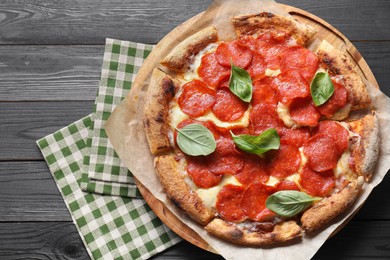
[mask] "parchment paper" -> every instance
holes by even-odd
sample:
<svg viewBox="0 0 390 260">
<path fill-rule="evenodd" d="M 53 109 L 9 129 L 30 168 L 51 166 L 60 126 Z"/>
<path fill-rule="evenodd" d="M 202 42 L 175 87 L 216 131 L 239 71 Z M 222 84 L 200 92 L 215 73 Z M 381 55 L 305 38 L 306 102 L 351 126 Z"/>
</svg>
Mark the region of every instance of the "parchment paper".
<svg viewBox="0 0 390 260">
<path fill-rule="evenodd" d="M 165 203 L 167 207 L 187 225 L 194 230 L 213 248 L 226 259 L 310 259 L 333 232 L 347 220 L 363 203 L 376 185 L 380 183 L 390 167 L 390 140 L 386 131 L 390 125 L 390 99 L 368 82 L 367 85 L 380 121 L 381 140 L 380 145 L 380 157 L 372 181 L 364 186 L 364 190 L 356 203 L 344 214 L 331 223 L 326 229 L 312 236 L 304 235 L 302 239 L 283 246 L 259 248 L 241 247 L 222 241 L 211 236 L 198 225 L 191 220 L 169 201 L 166 196 L 154 172 L 153 157 L 150 153 L 144 132 L 142 121 L 143 113 L 144 98 L 150 79 L 152 69 L 159 66 L 158 62 L 168 54 L 170 50 L 185 38 L 203 28 L 212 24 L 217 28 L 220 40 L 232 39 L 234 35 L 230 22 L 231 17 L 240 14 L 258 13 L 262 11 L 268 11 L 285 15 L 289 15 L 279 8 L 273 0 L 260 1 L 256 0 L 244 0 L 240 1 L 226 0 L 219 0 L 212 3 L 203 15 L 198 15 L 197 19 L 192 23 L 175 31 L 176 38 L 168 44 L 161 41 L 147 58 L 136 79 L 129 94 L 113 112 L 105 126 L 108 136 L 120 158 L 134 175 L 156 198 Z"/>
</svg>

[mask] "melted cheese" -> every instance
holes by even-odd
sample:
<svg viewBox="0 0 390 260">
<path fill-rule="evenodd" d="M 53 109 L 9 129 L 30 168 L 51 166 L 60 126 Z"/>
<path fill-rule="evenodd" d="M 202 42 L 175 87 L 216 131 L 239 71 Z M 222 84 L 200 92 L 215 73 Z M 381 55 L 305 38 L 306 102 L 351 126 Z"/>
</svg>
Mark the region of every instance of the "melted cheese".
<svg viewBox="0 0 390 260">
<path fill-rule="evenodd" d="M 335 120 L 342 120 L 348 117 L 350 111 L 352 106 L 351 104 L 346 104 L 346 105 L 335 113 L 330 119 Z"/>
<path fill-rule="evenodd" d="M 211 112 L 206 113 L 205 115 L 197 118 L 195 119 L 203 122 L 206 121 L 210 121 L 214 122 L 215 125 L 219 127 L 230 128 L 228 127 L 238 126 L 247 127 L 249 123 L 249 117 L 250 105 L 244 114 L 241 118 L 235 121 L 231 122 L 224 122 L 220 120 Z"/>
<path fill-rule="evenodd" d="M 279 102 L 277 106 L 277 107 L 276 111 L 279 117 L 284 123 L 284 125 L 290 128 L 296 128 L 300 126 L 292 119 L 290 114 L 289 112 L 289 108 L 285 105 L 280 102 Z"/>
<path fill-rule="evenodd" d="M 266 183 L 265 184 L 269 186 L 273 186 L 277 185 L 280 181 L 280 179 L 272 176 L 270 176 L 270 177 Z"/>
<path fill-rule="evenodd" d="M 241 118 L 235 121 L 231 122 L 224 122 L 220 120 L 211 112 L 209 112 L 202 116 L 194 119 L 200 121 L 204 122 L 207 121 L 212 121 L 216 126 L 226 128 L 238 126 L 245 127 L 247 127 L 249 123 L 249 117 L 250 105 L 244 114 Z M 173 102 L 172 101 L 169 116 L 170 123 L 172 127 L 172 128 L 177 127 L 178 124 L 182 121 L 190 117 L 183 112 L 182 112 L 178 104 Z"/>
<path fill-rule="evenodd" d="M 207 53 L 215 51 L 218 46 L 218 44 L 216 43 L 212 43 L 208 45 L 208 46 L 193 57 L 193 61 L 190 66 L 189 70 L 184 73 L 183 77 L 186 82 L 199 78 L 199 76 L 197 72 L 199 67 L 201 63 L 201 58 Z"/>
<path fill-rule="evenodd" d="M 281 72 L 281 70 L 279 69 L 275 70 L 269 69 L 267 68 L 265 72 L 265 75 L 270 77 L 274 77 L 278 76 Z"/>
<path fill-rule="evenodd" d="M 190 117 L 182 111 L 177 103 L 174 103 L 172 102 L 169 112 L 169 121 L 171 125 L 172 128 L 174 128 L 182 121 Z"/>
<path fill-rule="evenodd" d="M 219 192 L 225 185 L 230 184 L 241 186 L 241 184 L 231 175 L 224 175 L 223 179 L 221 181 L 218 185 L 208 189 L 197 189 L 196 192 L 201 199 L 207 207 L 211 208 L 215 206 L 217 195 Z"/>
</svg>

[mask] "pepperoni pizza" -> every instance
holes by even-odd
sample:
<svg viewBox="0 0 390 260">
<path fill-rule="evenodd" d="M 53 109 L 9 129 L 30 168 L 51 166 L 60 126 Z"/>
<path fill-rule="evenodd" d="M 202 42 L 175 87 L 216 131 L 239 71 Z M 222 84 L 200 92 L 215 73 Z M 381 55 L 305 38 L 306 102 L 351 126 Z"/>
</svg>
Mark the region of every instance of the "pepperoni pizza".
<svg viewBox="0 0 390 260">
<path fill-rule="evenodd" d="M 292 19 L 269 13 L 256 14 L 234 17 L 232 21 L 237 37 L 231 41 L 219 41 L 217 29 L 210 27 L 202 30 L 186 39 L 172 50 L 161 62 L 163 70 L 156 68 L 153 72 L 145 104 L 144 125 L 151 152 L 155 157 L 156 172 L 168 197 L 194 220 L 205 227 L 210 234 L 233 243 L 251 246 L 259 246 L 284 242 L 300 237 L 303 233 L 317 230 L 345 211 L 355 200 L 373 173 L 378 154 L 378 122 L 374 112 L 370 108 L 371 101 L 363 81 L 346 56 L 325 41 L 313 52 L 304 46 L 316 33 L 312 27 Z M 365 111 L 365 115 L 354 121 L 350 120 L 350 113 Z"/>
</svg>

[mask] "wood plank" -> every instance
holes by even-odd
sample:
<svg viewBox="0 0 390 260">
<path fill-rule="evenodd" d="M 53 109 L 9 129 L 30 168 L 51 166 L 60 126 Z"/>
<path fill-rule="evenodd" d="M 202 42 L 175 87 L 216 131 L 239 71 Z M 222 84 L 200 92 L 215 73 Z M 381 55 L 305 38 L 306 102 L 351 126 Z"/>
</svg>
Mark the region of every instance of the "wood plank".
<svg viewBox="0 0 390 260">
<path fill-rule="evenodd" d="M 72 222 L 54 222 L 50 223 L 46 222 L 42 223 L 36 222 L 32 222 L 28 223 L 0 223 L 0 258 L 3 259 L 89 259 L 87 252 L 77 232 L 76 228 Z"/>
<path fill-rule="evenodd" d="M 7 0 L 0 3 L 1 16 L 0 44 L 104 44 L 104 38 L 111 38 L 148 43 L 156 43 L 166 34 L 179 24 L 207 8 L 212 0 L 199 0 L 194 5 L 192 1 L 158 0 L 140 1 L 105 0 L 97 2 L 93 0 L 85 0 L 65 1 L 61 0 L 33 2 L 26 0 L 15 1 Z M 139 32 L 142 27 L 142 33 Z"/>
<path fill-rule="evenodd" d="M 0 242 L 0 257 L 8 259 L 34 258 L 41 259 L 88 259 L 85 249 L 81 241 L 73 224 L 66 222 L 38 223 L 32 222 L 30 223 L 0 223 Z M 328 240 L 313 258 L 314 260 L 329 259 L 389 259 L 390 255 L 389 243 L 390 243 L 390 221 L 353 221 L 336 235 Z M 219 256 L 197 248 L 184 241 L 151 258 L 155 260 L 184 259 L 223 259 Z"/>
<path fill-rule="evenodd" d="M 341 32 L 351 41 L 374 40 L 390 40 L 390 16 L 388 15 L 390 12 L 390 2 L 387 0 L 376 0 L 374 5 L 371 0 L 361 0 L 357 1 L 351 0 L 337 0 L 315 1 L 289 0 L 278 0 L 278 2 L 297 7 L 309 12 L 325 20 Z"/>
<path fill-rule="evenodd" d="M 175 27 L 200 12 L 206 9 L 212 1 L 208 0 L 196 1 L 196 5 L 190 0 L 183 1 L 165 0 L 134 1 L 106 0 L 97 2 L 92 0 L 60 1 L 62 0 L 33 2 L 26 0 L 7 0 L 0 3 L 1 16 L 0 21 L 0 44 L 103 44 L 106 37 L 149 43 L 155 43 Z M 361 0 L 357 2 L 353 0 L 329 0 L 323 1 L 281 0 L 280 2 L 304 9 L 324 19 L 341 31 L 351 40 L 390 40 L 390 3 L 386 0 L 377 0 L 374 5 L 371 0 Z M 142 33 L 138 32 L 142 27 Z"/>
<path fill-rule="evenodd" d="M 42 221 L 71 221 L 71 218 L 63 200 L 51 175 L 45 162 L 41 161 L 38 162 L 0 162 L 0 222 Z"/>
<path fill-rule="evenodd" d="M 378 186 L 374 188 L 372 192 L 358 213 L 354 216 L 353 220 L 390 220 L 390 208 L 388 203 L 385 202 L 389 201 L 390 201 L 390 194 L 388 190 L 390 186 L 390 173 L 388 172 L 384 179 Z M 384 202 L 384 203 L 377 203 L 379 202 Z"/>
<path fill-rule="evenodd" d="M 346 226 L 346 227 L 333 237 L 328 240 L 313 258 L 313 260 L 338 259 L 354 260 L 355 259 L 390 259 L 390 221 L 353 221 Z"/>
<path fill-rule="evenodd" d="M 388 73 L 390 70 L 390 42 L 354 42 L 355 46 L 362 55 L 366 61 L 374 75 L 379 85 L 381 90 L 388 96 L 390 96 L 390 74 Z"/>
<path fill-rule="evenodd" d="M 56 131 L 91 113 L 93 108 L 93 101 L 67 101 L 65 102 L 0 102 L 0 132 L 2 135 L 0 139 L 0 161 L 11 160 L 42 160 L 42 156 L 36 144 L 36 140 Z"/>
<path fill-rule="evenodd" d="M 0 101 L 45 100 L 94 100 L 98 87 L 104 51 L 104 46 L 82 46 L 78 45 L 74 46 L 33 46 L 29 45 L 5 46 L 0 46 L 0 89 Z"/>
</svg>

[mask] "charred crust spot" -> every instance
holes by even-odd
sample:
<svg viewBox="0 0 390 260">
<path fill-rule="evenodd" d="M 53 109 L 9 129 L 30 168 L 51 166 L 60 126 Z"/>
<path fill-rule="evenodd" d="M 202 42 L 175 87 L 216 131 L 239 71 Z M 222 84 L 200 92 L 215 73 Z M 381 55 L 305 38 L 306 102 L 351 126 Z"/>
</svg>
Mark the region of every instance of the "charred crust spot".
<svg viewBox="0 0 390 260">
<path fill-rule="evenodd" d="M 338 75 L 340 74 L 340 69 L 336 68 L 334 65 L 334 61 L 333 59 L 329 57 L 325 54 L 323 58 L 322 57 L 322 61 L 326 66 L 327 64 L 327 66 L 332 73 Z"/>
<path fill-rule="evenodd" d="M 156 148 L 158 149 L 156 150 L 160 151 L 164 151 L 170 147 L 168 146 L 160 146 Z"/>
<path fill-rule="evenodd" d="M 168 78 L 164 78 L 162 84 L 163 89 L 163 93 L 165 97 L 172 98 L 175 94 L 175 86 L 172 80 Z"/>
<path fill-rule="evenodd" d="M 238 229 L 234 229 L 234 230 L 230 232 L 230 235 L 233 240 L 241 240 L 243 236 L 243 232 L 242 231 Z"/>
<path fill-rule="evenodd" d="M 172 203 L 179 208 L 182 209 L 180 201 L 177 200 L 173 198 L 171 198 Z"/>
<path fill-rule="evenodd" d="M 275 16 L 273 13 L 267 12 L 263 12 L 259 14 L 260 17 L 271 18 Z"/>
<path fill-rule="evenodd" d="M 163 112 L 159 112 L 159 113 L 155 119 L 155 121 L 159 123 L 163 123 L 164 121 L 164 116 Z"/>
</svg>

